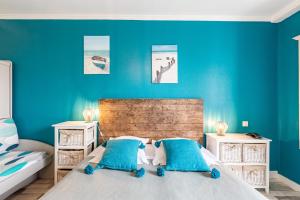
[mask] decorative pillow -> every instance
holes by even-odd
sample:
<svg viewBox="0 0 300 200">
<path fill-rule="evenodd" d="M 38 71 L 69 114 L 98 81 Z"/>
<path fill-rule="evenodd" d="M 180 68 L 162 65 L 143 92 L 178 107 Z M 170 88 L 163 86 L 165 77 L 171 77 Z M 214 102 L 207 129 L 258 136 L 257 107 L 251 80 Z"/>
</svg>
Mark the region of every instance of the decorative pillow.
<svg viewBox="0 0 300 200">
<path fill-rule="evenodd" d="M 126 139 L 139 140 L 143 145 L 140 145 L 140 147 L 144 145 L 144 147 L 145 147 L 148 142 L 149 144 L 149 138 L 142 138 L 134 136 L 121 136 L 119 137 L 115 137 L 117 138 L 110 137 L 109 140 L 115 140 Z M 146 156 L 145 152 L 145 148 L 140 148 L 139 147 L 138 154 L 138 164 L 147 164 L 148 166 L 149 162 Z"/>
<path fill-rule="evenodd" d="M 179 139 L 175 140 L 162 140 L 166 154 L 167 159 L 166 160 L 166 165 L 165 169 L 167 170 L 184 171 L 191 171 L 210 172 L 210 168 L 209 167 L 202 156 L 201 152 L 199 150 L 199 146 L 197 142 L 192 140 L 184 139 Z"/>
<path fill-rule="evenodd" d="M 104 151 L 105 153 L 105 147 L 104 147 L 100 145 L 100 146 L 95 149 L 94 151 L 89 154 L 89 156 L 93 157 L 95 157 L 88 161 L 91 163 L 95 163 L 97 164 L 101 161 Z M 139 147 L 138 151 L 137 162 L 138 165 L 145 164 L 147 164 L 148 166 L 149 162 L 146 156 L 145 151 L 144 149 L 140 149 Z"/>
<path fill-rule="evenodd" d="M 154 157 L 152 161 L 152 163 L 154 166 L 161 165 L 166 165 L 166 157 L 165 152 L 162 141 L 167 139 L 168 140 L 175 140 L 182 139 L 186 139 L 188 138 L 176 137 L 174 138 L 169 138 L 158 140 L 152 140 L 152 145 L 154 149 Z"/>
<path fill-rule="evenodd" d="M 137 140 L 141 141 L 145 146 L 148 142 L 149 144 L 149 138 L 142 138 L 134 136 L 121 136 L 117 137 L 113 138 L 114 137 L 108 138 L 111 140 L 126 139 L 130 139 Z"/>
<path fill-rule="evenodd" d="M 121 139 L 119 140 L 111 140 L 107 141 L 106 148 L 102 158 L 99 164 L 97 164 L 101 167 L 105 168 L 121 170 L 128 171 L 136 170 L 137 168 L 137 159 L 138 149 L 141 141 L 129 139 Z"/>
<path fill-rule="evenodd" d="M 163 146 L 163 142 L 160 143 L 159 147 L 156 147 L 155 144 L 157 142 L 156 140 L 152 140 L 152 148 L 154 149 L 155 153 L 153 158 L 152 163 L 154 166 L 161 165 L 166 165 L 166 158 L 165 151 Z M 219 165 L 219 164 L 215 156 L 211 154 L 208 150 L 203 147 L 199 149 L 204 159 L 208 165 L 209 166 Z M 181 139 L 179 138 L 170 138 L 173 139 Z M 146 151 L 146 155 L 147 157 L 147 153 Z"/>
<path fill-rule="evenodd" d="M 7 119 L 1 119 L 0 122 L 0 154 L 1 152 L 10 151 L 18 146 L 19 142 L 17 130 L 16 126 L 13 119 L 9 118 Z"/>
</svg>

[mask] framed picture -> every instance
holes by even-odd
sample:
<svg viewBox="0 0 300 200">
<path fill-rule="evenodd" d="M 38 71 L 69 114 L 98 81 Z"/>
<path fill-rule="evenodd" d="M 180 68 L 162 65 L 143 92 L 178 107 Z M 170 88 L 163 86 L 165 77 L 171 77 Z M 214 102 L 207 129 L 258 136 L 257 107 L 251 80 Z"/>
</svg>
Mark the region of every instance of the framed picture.
<svg viewBox="0 0 300 200">
<path fill-rule="evenodd" d="M 110 74 L 110 37 L 108 36 L 84 36 L 84 74 Z"/>
<path fill-rule="evenodd" d="M 153 45 L 152 48 L 152 83 L 178 83 L 178 62 L 177 49 L 177 45 Z"/>
</svg>

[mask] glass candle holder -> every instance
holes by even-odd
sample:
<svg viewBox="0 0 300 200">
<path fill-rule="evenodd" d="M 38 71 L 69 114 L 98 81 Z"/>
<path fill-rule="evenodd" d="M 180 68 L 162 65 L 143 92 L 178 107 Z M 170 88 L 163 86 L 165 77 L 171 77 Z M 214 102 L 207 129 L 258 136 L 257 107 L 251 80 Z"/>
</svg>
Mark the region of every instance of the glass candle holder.
<svg viewBox="0 0 300 200">
<path fill-rule="evenodd" d="M 225 136 L 226 132 L 228 129 L 228 124 L 226 122 L 220 121 L 221 122 L 217 122 L 216 127 L 216 131 L 217 135 L 221 136 Z"/>
<path fill-rule="evenodd" d="M 85 121 L 88 122 L 92 122 L 94 117 L 94 110 L 89 108 L 87 110 L 86 108 L 83 112 L 83 116 Z"/>
</svg>

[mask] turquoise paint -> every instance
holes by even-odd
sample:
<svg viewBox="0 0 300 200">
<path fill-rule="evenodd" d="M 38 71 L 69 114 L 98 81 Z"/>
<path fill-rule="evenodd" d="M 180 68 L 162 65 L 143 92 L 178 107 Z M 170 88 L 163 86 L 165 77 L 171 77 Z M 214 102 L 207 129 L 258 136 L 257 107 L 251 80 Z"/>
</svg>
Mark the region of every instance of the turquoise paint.
<svg viewBox="0 0 300 200">
<path fill-rule="evenodd" d="M 254 131 L 273 139 L 271 150 L 271 169 L 277 169 L 279 150 L 276 122 L 277 104 L 276 99 L 277 95 L 276 84 L 277 29 L 276 25 L 269 23 L 221 22 L 186 22 L 164 21 L 96 21 L 18 20 L 0 20 L 0 59 L 8 59 L 14 62 L 14 117 L 18 126 L 18 130 L 22 138 L 31 138 L 53 144 L 53 131 L 52 124 L 67 120 L 78 120 L 82 119 L 81 113 L 85 106 L 96 106 L 98 98 L 200 98 L 204 99 L 205 109 L 206 131 L 214 131 L 207 125 L 209 120 L 224 120 L 228 122 L 231 131 L 237 132 Z M 111 35 L 111 75 L 83 75 L 83 35 Z M 179 84 L 151 84 L 151 45 L 167 45 L 178 44 L 179 78 Z M 244 129 L 241 125 L 241 120 L 249 120 L 250 127 Z"/>
<path fill-rule="evenodd" d="M 279 172 L 285 176 L 299 183 L 300 183 L 300 172 L 299 174 L 300 162 L 299 137 L 298 118 L 298 46 L 298 42 L 292 39 L 294 37 L 300 34 L 300 11 L 278 25 L 278 130 L 280 142 L 280 163 Z"/>
</svg>

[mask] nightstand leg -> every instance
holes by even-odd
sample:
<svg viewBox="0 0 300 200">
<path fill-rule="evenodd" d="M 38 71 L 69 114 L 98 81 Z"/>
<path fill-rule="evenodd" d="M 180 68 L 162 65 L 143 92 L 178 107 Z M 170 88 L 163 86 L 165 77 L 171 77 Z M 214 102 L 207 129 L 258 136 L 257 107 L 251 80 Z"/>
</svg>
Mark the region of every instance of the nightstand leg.
<svg viewBox="0 0 300 200">
<path fill-rule="evenodd" d="M 266 187 L 265 190 L 266 193 L 269 194 L 269 187 Z"/>
</svg>

